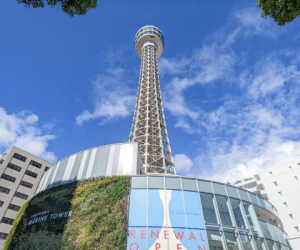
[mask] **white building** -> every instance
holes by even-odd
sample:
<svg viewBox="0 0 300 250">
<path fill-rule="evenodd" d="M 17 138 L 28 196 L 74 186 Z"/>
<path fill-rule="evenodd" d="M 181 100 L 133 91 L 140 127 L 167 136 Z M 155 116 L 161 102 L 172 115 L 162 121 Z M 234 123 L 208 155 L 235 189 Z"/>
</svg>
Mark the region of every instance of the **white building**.
<svg viewBox="0 0 300 250">
<path fill-rule="evenodd" d="M 241 180 L 236 181 L 233 185 L 237 187 L 245 189 L 255 193 L 269 200 L 276 208 L 283 223 L 284 229 L 289 236 L 289 240 L 294 250 L 300 250 L 300 159 L 289 161 L 263 170 L 259 172 L 254 176 Z"/>
</svg>

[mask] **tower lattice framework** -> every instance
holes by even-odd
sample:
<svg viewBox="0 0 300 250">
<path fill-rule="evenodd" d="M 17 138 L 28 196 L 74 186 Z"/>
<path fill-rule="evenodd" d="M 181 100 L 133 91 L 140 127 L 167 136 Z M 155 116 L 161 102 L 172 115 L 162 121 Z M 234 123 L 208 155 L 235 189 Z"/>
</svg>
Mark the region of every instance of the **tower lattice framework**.
<svg viewBox="0 0 300 250">
<path fill-rule="evenodd" d="M 165 120 L 161 95 L 158 70 L 157 59 L 161 56 L 164 44 L 164 38 L 161 31 L 157 28 L 153 26 L 145 26 L 138 31 L 135 40 L 135 42 L 137 53 L 141 59 L 141 63 L 139 84 L 134 116 L 129 140 L 138 142 L 143 168 L 139 171 L 143 174 L 159 173 L 172 174 L 176 174 L 172 156 Z"/>
</svg>

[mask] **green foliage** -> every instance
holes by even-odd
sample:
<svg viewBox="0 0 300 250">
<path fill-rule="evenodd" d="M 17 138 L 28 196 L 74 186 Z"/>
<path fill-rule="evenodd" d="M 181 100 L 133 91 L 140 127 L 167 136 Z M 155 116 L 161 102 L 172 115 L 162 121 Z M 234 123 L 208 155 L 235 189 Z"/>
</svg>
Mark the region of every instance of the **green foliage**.
<svg viewBox="0 0 300 250">
<path fill-rule="evenodd" d="M 53 250 L 90 249 L 113 250 L 124 250 L 126 246 L 127 218 L 127 212 L 130 182 L 130 177 L 126 176 L 113 176 L 111 177 L 104 177 L 94 178 L 55 187 L 44 191 L 35 196 L 20 209 L 4 247 L 5 250 L 15 250 L 28 249 L 32 250 L 47 249 Z M 67 218 L 63 218 L 36 223 L 32 225 L 28 225 L 32 215 L 47 210 L 53 213 L 72 210 L 72 216 Z"/>
<path fill-rule="evenodd" d="M 296 17 L 300 15 L 300 0 L 258 0 L 257 7 L 261 7 L 262 8 L 262 12 L 261 16 L 266 18 L 269 17 L 273 18 L 278 25 L 284 25 L 289 22 L 293 21 Z"/>
<path fill-rule="evenodd" d="M 84 15 L 92 8 L 96 8 L 98 0 L 45 0 L 46 3 L 52 7 L 56 6 L 59 2 L 61 4 L 62 10 L 65 13 L 71 17 L 72 17 L 76 15 Z M 24 3 L 26 8 L 32 7 L 35 8 L 44 8 L 44 0 L 17 0 L 19 4 L 20 3 Z"/>
</svg>

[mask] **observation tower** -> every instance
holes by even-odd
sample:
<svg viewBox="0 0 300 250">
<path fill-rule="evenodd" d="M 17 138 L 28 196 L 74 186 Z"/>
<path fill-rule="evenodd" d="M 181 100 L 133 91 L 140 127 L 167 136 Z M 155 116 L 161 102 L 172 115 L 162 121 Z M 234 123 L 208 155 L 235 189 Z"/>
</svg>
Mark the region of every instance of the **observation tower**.
<svg viewBox="0 0 300 250">
<path fill-rule="evenodd" d="M 164 37 L 162 33 L 157 27 L 148 25 L 143 27 L 137 32 L 134 40 L 137 54 L 141 59 L 140 77 L 136 103 L 132 126 L 129 138 L 129 142 L 138 142 L 141 159 L 143 165 L 140 171 L 141 174 L 153 174 L 157 173 L 164 174 L 176 174 L 175 166 L 174 165 L 167 131 L 161 96 L 157 61 L 162 54 L 164 46 Z"/>
</svg>

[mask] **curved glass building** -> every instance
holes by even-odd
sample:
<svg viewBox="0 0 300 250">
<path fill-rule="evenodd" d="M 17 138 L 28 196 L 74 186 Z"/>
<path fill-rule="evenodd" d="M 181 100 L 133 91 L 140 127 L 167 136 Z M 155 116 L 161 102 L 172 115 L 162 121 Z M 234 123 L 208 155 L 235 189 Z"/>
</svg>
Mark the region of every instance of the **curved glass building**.
<svg viewBox="0 0 300 250">
<path fill-rule="evenodd" d="M 60 192 L 56 186 L 101 176 L 120 176 L 127 175 L 129 181 L 127 187 L 129 191 L 123 201 L 124 219 L 126 225 L 124 230 L 124 249 L 131 250 L 291 250 L 283 225 L 274 206 L 263 198 L 243 189 L 221 183 L 200 179 L 177 176 L 174 165 L 166 126 L 161 97 L 157 60 L 161 56 L 165 41 L 162 32 L 154 26 L 145 26 L 138 31 L 135 38 L 135 45 L 137 53 L 141 60 L 141 68 L 137 99 L 131 131 L 129 138 L 130 142 L 99 147 L 85 150 L 74 154 L 61 160 L 45 173 L 37 189 L 36 196 L 38 198 L 56 189 Z M 50 214 L 55 210 L 56 215 L 72 216 L 71 208 L 80 214 L 79 197 L 63 211 L 56 210 L 53 200 L 48 203 L 52 205 L 51 211 L 42 211 L 48 208 L 35 208 L 35 214 L 27 214 L 32 217 L 39 215 Z M 36 219 L 35 223 L 46 223 L 50 219 L 46 216 Z M 94 240 L 101 243 L 101 235 Z M 28 223 L 25 219 L 23 224 L 29 227 Z M 58 228 L 62 233 L 64 228 Z M 97 225 L 93 222 L 94 230 Z"/>
</svg>

